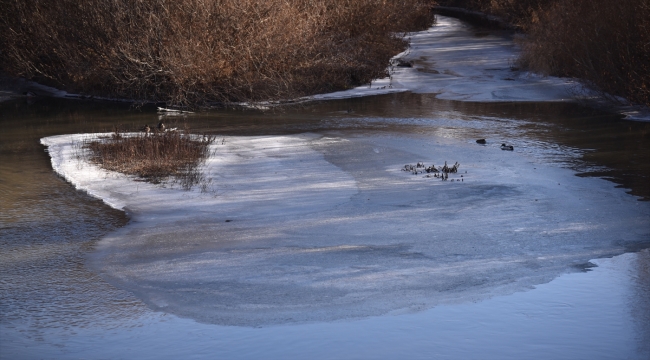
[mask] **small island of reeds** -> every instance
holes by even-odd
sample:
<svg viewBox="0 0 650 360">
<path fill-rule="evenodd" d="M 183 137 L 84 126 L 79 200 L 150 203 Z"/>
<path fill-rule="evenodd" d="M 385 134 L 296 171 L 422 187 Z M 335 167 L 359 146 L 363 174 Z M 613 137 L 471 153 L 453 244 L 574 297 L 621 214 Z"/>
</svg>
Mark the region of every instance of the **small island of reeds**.
<svg viewBox="0 0 650 360">
<path fill-rule="evenodd" d="M 121 132 L 117 126 L 112 135 L 85 141 L 82 146 L 86 151 L 86 159 L 104 169 L 138 177 L 143 180 L 154 183 L 160 183 L 168 180 L 180 184 L 182 188 L 189 189 L 203 181 L 199 168 L 210 154 L 210 146 L 216 138 L 211 135 L 191 135 L 187 129 L 181 130 L 132 133 Z"/>
</svg>

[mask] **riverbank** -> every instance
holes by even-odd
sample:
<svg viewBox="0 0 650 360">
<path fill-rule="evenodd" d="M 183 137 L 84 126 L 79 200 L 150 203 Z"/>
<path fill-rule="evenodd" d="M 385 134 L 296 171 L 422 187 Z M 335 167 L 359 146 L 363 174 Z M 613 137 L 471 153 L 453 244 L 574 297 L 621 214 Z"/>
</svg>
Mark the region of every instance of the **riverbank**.
<svg viewBox="0 0 650 360">
<path fill-rule="evenodd" d="M 592 1 L 546 0 L 473 0 L 469 1 L 439 0 L 441 13 L 450 13 L 473 22 L 504 28 L 514 28 L 526 34 L 519 41 L 523 51 L 517 61 L 519 67 L 526 68 L 541 74 L 576 78 L 598 93 L 602 99 L 618 104 L 650 107 L 650 66 L 648 62 L 650 49 L 647 45 L 650 40 L 650 4 L 641 0 L 628 0 L 617 3 L 603 0 Z"/>
<path fill-rule="evenodd" d="M 476 102 L 529 102 L 550 101 L 581 102 L 589 106 L 617 112 L 631 120 L 650 121 L 650 108 L 645 106 L 619 105 L 602 101 L 602 94 L 582 85 L 579 79 L 543 76 L 518 68 L 516 62 L 522 52 L 515 42 L 511 31 L 490 30 L 466 24 L 455 18 L 437 15 L 437 24 L 424 31 L 409 34 L 409 49 L 393 57 L 387 71 L 390 76 L 372 80 L 369 84 L 342 91 L 320 94 L 292 100 L 252 102 L 238 105 L 255 109 L 268 109 L 272 107 L 314 101 L 368 96 L 406 91 L 435 94 L 441 99 Z M 27 89 L 37 95 L 77 98 L 84 97 L 22 80 L 18 80 L 22 90 Z M 114 100 L 102 98 L 94 98 L 98 100 Z"/>
<path fill-rule="evenodd" d="M 28 81 L 24 79 L 11 77 L 4 74 L 0 74 L 0 102 L 8 101 L 14 99 L 21 97 L 27 97 L 28 95 L 35 95 L 37 94 L 33 91 L 37 84 Z M 55 89 L 51 89 L 54 91 L 49 91 L 45 93 L 39 93 L 40 96 L 55 97 L 61 93 Z"/>
<path fill-rule="evenodd" d="M 165 102 L 170 105 L 200 107 L 216 104 L 293 98 L 357 86 L 385 75 L 389 58 L 407 47 L 402 34 L 430 27 L 433 20 L 429 0 L 382 1 L 372 0 L 347 1 L 331 0 L 317 2 L 301 0 L 243 0 L 207 1 L 185 0 L 168 3 L 164 1 L 136 2 L 121 0 L 108 3 L 95 0 L 78 1 L 73 4 L 66 0 L 53 0 L 47 3 L 31 0 L 18 3 L 8 3 L 0 17 L 0 31 L 7 35 L 0 38 L 0 67 L 9 74 L 22 77 L 89 97 L 132 99 L 136 102 Z"/>
<path fill-rule="evenodd" d="M 521 51 L 515 41 L 511 31 L 492 30 L 467 24 L 455 18 L 437 15 L 436 25 L 424 31 L 410 34 L 410 46 L 408 50 L 394 57 L 389 77 L 373 80 L 369 86 L 362 86 L 350 90 L 318 95 L 306 98 L 310 100 L 323 100 L 365 96 L 404 91 L 434 94 L 441 99 L 472 102 L 579 102 L 597 108 L 601 108 L 620 113 L 628 119 L 639 121 L 650 121 L 650 108 L 643 106 L 615 105 L 610 102 L 603 102 L 600 94 L 583 85 L 579 79 L 544 76 L 518 68 L 516 63 Z M 408 66 L 398 66 L 399 61 Z"/>
</svg>

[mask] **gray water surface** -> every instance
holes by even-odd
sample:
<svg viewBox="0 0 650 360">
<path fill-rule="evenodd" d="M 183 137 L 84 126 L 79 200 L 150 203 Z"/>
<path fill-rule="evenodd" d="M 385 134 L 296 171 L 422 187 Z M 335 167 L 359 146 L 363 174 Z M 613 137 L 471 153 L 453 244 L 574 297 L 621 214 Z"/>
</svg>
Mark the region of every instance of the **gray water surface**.
<svg viewBox="0 0 650 360">
<path fill-rule="evenodd" d="M 133 128 L 158 122 L 158 114 L 152 109 L 133 109 L 110 104 L 52 100 L 0 102 L 0 297 L 1 328 L 0 353 L 1 358 L 90 358 L 174 357 L 192 353 L 201 358 L 215 353 L 227 358 L 272 358 L 295 357 L 336 358 L 396 358 L 408 353 L 409 357 L 486 358 L 612 358 L 624 353 L 626 358 L 647 358 L 649 286 L 647 251 L 595 262 L 602 267 L 591 272 L 566 275 L 534 290 L 481 302 L 438 307 L 422 312 L 329 323 L 273 326 L 261 330 L 202 324 L 153 311 L 131 292 L 113 286 L 85 266 L 85 257 L 94 250 L 97 240 L 129 223 L 126 215 L 76 190 L 52 172 L 48 155 L 38 142 L 41 137 L 58 134 L 110 131 L 118 123 Z M 569 104 L 479 104 L 436 100 L 433 96 L 406 93 L 320 103 L 275 112 L 221 111 L 164 120 L 169 123 L 187 123 L 194 130 L 224 135 L 339 134 L 350 137 L 371 135 L 438 136 L 454 141 L 471 142 L 482 137 L 496 143 L 506 140 L 542 163 L 573 169 L 578 175 L 604 177 L 640 199 L 649 200 L 650 160 L 649 124 L 622 120 L 617 116 Z M 647 247 L 647 242 L 621 242 L 622 249 L 636 250 Z M 597 313 L 599 321 L 582 324 Z M 554 333 L 549 337 L 537 336 L 541 331 Z M 625 233 L 614 235 L 625 240 Z M 585 334 L 574 334 L 581 327 Z M 602 302 L 604 295 L 614 297 Z M 533 357 L 530 352 L 543 349 Z"/>
</svg>

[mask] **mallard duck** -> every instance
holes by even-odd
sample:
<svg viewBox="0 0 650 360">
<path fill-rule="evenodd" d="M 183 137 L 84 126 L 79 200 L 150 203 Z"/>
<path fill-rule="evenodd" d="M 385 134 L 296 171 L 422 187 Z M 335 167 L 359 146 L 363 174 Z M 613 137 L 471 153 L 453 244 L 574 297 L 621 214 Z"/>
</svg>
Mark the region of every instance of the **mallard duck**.
<svg viewBox="0 0 650 360">
<path fill-rule="evenodd" d="M 504 143 L 502 143 L 501 148 L 502 150 L 513 151 L 514 149 L 515 148 L 511 145 L 507 145 Z"/>
<path fill-rule="evenodd" d="M 165 131 L 165 126 L 163 122 L 161 121 L 160 121 L 157 126 L 158 131 L 162 131 L 161 132 Z"/>
<path fill-rule="evenodd" d="M 486 144 L 486 139 L 480 139 L 476 140 L 476 143 L 481 144 Z"/>
<path fill-rule="evenodd" d="M 142 129 L 142 131 L 146 133 L 150 133 L 151 132 L 151 128 L 148 125 L 147 123 Z"/>
</svg>

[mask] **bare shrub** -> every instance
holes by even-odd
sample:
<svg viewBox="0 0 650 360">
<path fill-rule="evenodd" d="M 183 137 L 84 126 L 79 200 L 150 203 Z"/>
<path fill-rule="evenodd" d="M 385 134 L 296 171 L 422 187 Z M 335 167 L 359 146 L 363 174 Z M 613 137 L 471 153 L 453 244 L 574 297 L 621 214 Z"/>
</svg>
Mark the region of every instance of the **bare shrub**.
<svg viewBox="0 0 650 360">
<path fill-rule="evenodd" d="M 540 21 L 529 29 L 529 37 L 522 43 L 523 52 L 519 61 L 521 65 L 546 74 L 576 77 L 607 93 L 624 97 L 634 103 L 650 105 L 650 3 L 646 0 L 622 0 L 618 1 L 596 0 L 560 0 L 540 14 Z"/>
<path fill-rule="evenodd" d="M 521 41 L 523 52 L 518 62 L 519 66 L 548 75 L 578 77 L 607 98 L 609 94 L 623 97 L 634 103 L 650 105 L 650 2 L 646 0 L 622 0 L 618 1 L 596 0 L 439 0 L 440 5 L 461 7 L 481 11 L 501 17 L 525 31 L 528 36 Z"/>
<path fill-rule="evenodd" d="M 0 67 L 12 75 L 29 77 L 70 91 L 94 95 L 193 105 L 220 102 L 278 99 L 353 87 L 384 75 L 390 57 L 403 50 L 407 44 L 400 34 L 429 25 L 432 20 L 430 12 L 431 0 L 179 0 L 175 1 L 153 0 L 0 0 Z"/>
<path fill-rule="evenodd" d="M 480 11 L 489 14 L 499 16 L 504 20 L 517 27 L 524 30 L 528 29 L 532 24 L 536 24 L 539 20 L 539 13 L 557 0 L 438 0 L 441 5 L 466 8 L 471 10 Z"/>
<path fill-rule="evenodd" d="M 214 142 L 215 137 L 207 135 L 190 135 L 188 130 L 131 134 L 120 132 L 117 128 L 111 137 L 89 141 L 83 143 L 83 148 L 88 149 L 88 159 L 94 163 L 105 169 L 139 177 L 147 181 L 158 183 L 171 177 L 185 189 L 189 189 L 203 180 L 203 176 L 199 170 L 199 166 L 209 156 L 209 145 Z"/>
</svg>

